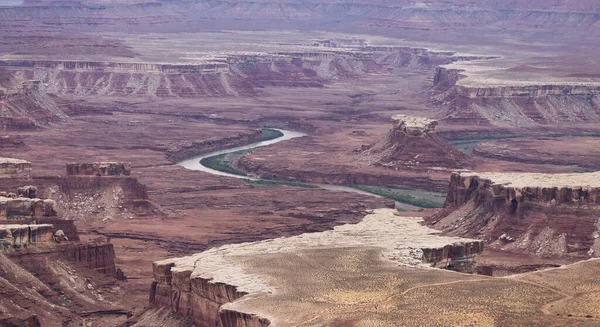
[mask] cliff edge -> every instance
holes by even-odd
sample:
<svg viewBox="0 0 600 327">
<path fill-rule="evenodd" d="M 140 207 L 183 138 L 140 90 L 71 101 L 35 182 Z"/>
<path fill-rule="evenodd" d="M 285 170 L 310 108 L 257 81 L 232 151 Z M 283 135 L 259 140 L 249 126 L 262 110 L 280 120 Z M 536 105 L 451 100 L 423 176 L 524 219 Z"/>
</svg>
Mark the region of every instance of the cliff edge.
<svg viewBox="0 0 600 327">
<path fill-rule="evenodd" d="M 600 252 L 599 228 L 600 206 L 600 172 L 563 174 L 515 173 L 468 173 L 452 173 L 448 194 L 444 209 L 438 214 L 426 219 L 428 225 L 444 231 L 449 235 L 468 237 L 476 237 L 482 239 L 492 248 L 508 251 L 528 253 L 546 257 L 597 257 Z"/>
</svg>

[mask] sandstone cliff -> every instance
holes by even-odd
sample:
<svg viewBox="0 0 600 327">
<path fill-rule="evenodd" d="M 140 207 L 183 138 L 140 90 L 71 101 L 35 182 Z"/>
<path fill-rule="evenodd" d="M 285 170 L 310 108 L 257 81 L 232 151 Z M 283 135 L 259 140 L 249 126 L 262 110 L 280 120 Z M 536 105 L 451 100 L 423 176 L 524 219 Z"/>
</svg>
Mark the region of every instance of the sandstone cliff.
<svg viewBox="0 0 600 327">
<path fill-rule="evenodd" d="M 131 164 L 127 162 L 99 162 L 95 163 L 70 163 L 66 165 L 66 169 L 67 175 L 72 176 L 76 175 L 91 176 L 129 176 L 131 173 Z"/>
<path fill-rule="evenodd" d="M 0 67 L 0 78 L 5 78 L 7 82 L 0 86 L 0 130 L 18 130 L 36 128 L 46 126 L 51 123 L 65 120 L 69 118 L 58 106 L 52 97 L 51 97 L 41 88 L 38 80 L 17 78 L 14 74 Z"/>
<path fill-rule="evenodd" d="M 444 209 L 438 214 L 425 220 L 429 225 L 442 230 L 451 235 L 481 238 L 493 248 L 510 251 L 531 253 L 542 256 L 565 257 L 584 257 L 597 256 L 600 249 L 598 226 L 598 218 L 600 214 L 600 177 L 599 173 L 563 174 L 493 173 L 453 173 Z"/>
<path fill-rule="evenodd" d="M 246 96 L 255 95 L 258 89 L 267 86 L 304 87 L 322 87 L 329 81 L 349 78 L 384 71 L 389 67 L 397 67 L 417 69 L 432 69 L 437 66 L 457 61 L 480 59 L 472 56 L 460 56 L 452 52 L 433 51 L 421 48 L 386 46 L 370 46 L 364 42 L 358 44 L 346 43 L 336 47 L 314 46 L 302 52 L 276 51 L 260 54 L 215 54 L 201 63 L 190 64 L 187 59 L 179 59 L 183 63 L 163 64 L 148 62 L 54 61 L 46 60 L 0 60 L 0 69 L 9 76 L 20 76 L 13 84 L 23 83 L 22 90 L 6 89 L 8 99 L 15 99 L 16 94 L 28 94 L 32 98 L 50 94 L 61 96 L 126 96 L 177 97 L 192 98 L 212 96 Z M 66 118 L 65 114 L 47 99 L 48 109 L 59 118 Z M 40 117 L 31 123 L 37 126 L 52 119 Z M 28 118 L 14 113 L 6 118 Z"/>
<path fill-rule="evenodd" d="M 0 178 L 14 178 L 25 179 L 29 178 L 32 170 L 32 166 L 30 162 L 23 160 L 16 159 L 10 158 L 0 158 Z"/>
<path fill-rule="evenodd" d="M 546 84 L 524 84 L 517 82 L 512 86 L 508 80 L 506 85 L 488 85 L 484 83 L 480 86 L 475 86 L 477 82 L 462 86 L 458 80 L 465 77 L 465 71 L 458 69 L 441 67 L 436 70 L 434 81 L 434 88 L 444 92 L 436 98 L 437 104 L 440 108 L 439 114 L 443 121 L 451 124 L 492 126 L 503 127 L 534 127 L 554 125 L 558 124 L 587 123 L 600 121 L 600 102 L 598 98 L 600 91 L 600 86 L 593 84 L 570 83 Z"/>
</svg>

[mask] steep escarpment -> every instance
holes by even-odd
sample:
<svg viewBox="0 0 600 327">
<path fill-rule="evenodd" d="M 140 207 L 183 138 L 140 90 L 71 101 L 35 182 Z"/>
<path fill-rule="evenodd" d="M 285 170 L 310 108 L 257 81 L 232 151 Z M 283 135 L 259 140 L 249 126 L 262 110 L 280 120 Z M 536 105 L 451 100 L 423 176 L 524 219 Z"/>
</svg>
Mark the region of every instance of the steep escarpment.
<svg viewBox="0 0 600 327">
<path fill-rule="evenodd" d="M 435 129 L 439 122 L 422 117 L 415 117 L 403 115 L 393 116 L 393 127 L 383 139 L 372 145 L 363 147 L 356 151 L 357 159 L 370 165 L 379 166 L 395 170 L 414 169 L 447 168 L 453 169 L 460 168 L 468 168 L 472 163 L 469 157 L 439 137 Z"/>
<path fill-rule="evenodd" d="M 153 264 L 155 281 L 152 285 L 150 299 L 153 306 L 171 308 L 172 312 L 189 317 L 193 323 L 200 325 L 237 326 L 267 326 L 283 318 L 274 307 L 243 308 L 243 303 L 250 298 L 267 298 L 278 292 L 290 292 L 278 282 L 293 288 L 295 284 L 294 274 L 281 274 L 275 284 L 267 277 L 269 273 L 250 263 L 255 258 L 267 257 L 283 262 L 304 256 L 306 251 L 346 251 L 343 249 L 378 249 L 382 252 L 377 257 L 398 265 L 426 268 L 432 265 L 441 267 L 467 265 L 471 264 L 475 255 L 483 250 L 482 241 L 444 237 L 419 224 L 420 218 L 397 217 L 392 209 L 380 209 L 369 215 L 360 223 L 339 226 L 330 231 L 303 234 L 299 236 L 249 243 L 222 246 L 188 257 L 158 261 Z M 320 268 L 308 263 L 300 274 Z M 336 274 L 332 268 L 328 273 Z M 360 265 L 354 271 L 362 269 Z"/>
<path fill-rule="evenodd" d="M 115 278 L 124 276 L 122 272 L 118 274 L 115 265 L 115 253 L 112 244 L 103 239 L 98 239 L 91 242 L 81 242 L 73 220 L 60 219 L 54 209 L 54 201 L 36 198 L 37 187 L 29 185 L 18 189 L 19 198 L 14 193 L 7 197 L 0 197 L 0 295 L 0 306 L 5 309 L 0 312 L 0 326 L 62 326 L 70 322 L 82 321 L 76 312 L 111 310 L 112 294 L 102 294 L 109 287 L 114 289 Z"/>
<path fill-rule="evenodd" d="M 462 85 L 459 80 L 469 73 L 463 70 L 441 67 L 437 69 L 434 79 L 434 88 L 445 92 L 437 98 L 437 104 L 440 108 L 439 114 L 443 121 L 453 124 L 462 124 L 503 127 L 531 127 L 550 126 L 561 124 L 591 123 L 600 121 L 600 101 L 598 97 L 600 93 L 600 87 L 595 84 L 576 83 L 570 82 L 534 83 L 514 81 L 506 81 L 498 85 L 482 82 L 473 81 L 466 85 Z"/>
<path fill-rule="evenodd" d="M 247 96 L 257 94 L 257 88 L 268 86 L 309 87 L 321 87 L 328 81 L 348 78 L 381 71 L 386 67 L 400 67 L 418 69 L 429 69 L 458 60 L 470 60 L 476 58 L 456 56 L 454 52 L 438 52 L 420 48 L 400 47 L 389 46 L 379 47 L 360 44 L 337 42 L 307 46 L 306 52 L 275 51 L 258 55 L 253 53 L 230 55 L 218 53 L 205 54 L 215 58 L 203 60 L 203 63 L 191 63 L 188 58 L 174 58 L 170 60 L 181 63 L 163 64 L 148 62 L 118 62 L 30 60 L 10 60 L 0 61 L 0 67 L 22 82 L 34 83 L 30 93 L 31 97 L 46 94 L 80 96 L 137 96 L 170 97 Z"/>
<path fill-rule="evenodd" d="M 503 173 L 454 173 L 451 178 L 450 187 L 443 211 L 425 220 L 428 224 L 451 235 L 482 238 L 492 248 L 508 251 L 523 252 L 541 256 L 560 257 L 596 257 L 600 248 L 598 226 L 598 219 L 600 212 L 600 175 L 596 173 L 565 174 Z"/>
</svg>

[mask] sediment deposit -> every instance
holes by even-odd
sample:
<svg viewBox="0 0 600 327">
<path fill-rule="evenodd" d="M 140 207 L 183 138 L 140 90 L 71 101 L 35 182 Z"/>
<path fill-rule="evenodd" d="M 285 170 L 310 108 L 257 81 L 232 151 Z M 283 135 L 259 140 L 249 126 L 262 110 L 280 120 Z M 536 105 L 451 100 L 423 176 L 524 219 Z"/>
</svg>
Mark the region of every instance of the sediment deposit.
<svg viewBox="0 0 600 327">
<path fill-rule="evenodd" d="M 195 324 L 204 325 L 238 326 L 241 320 L 244 326 L 268 326 L 271 322 L 283 320 L 284 316 L 274 315 L 269 307 L 256 308 L 255 310 L 238 310 L 237 303 L 244 303 L 245 299 L 268 297 L 282 291 L 257 269 L 248 266 L 249 260 L 266 256 L 274 256 L 283 261 L 292 260 L 306 251 L 317 250 L 356 249 L 377 251 L 385 261 L 397 265 L 426 268 L 432 266 L 443 266 L 467 264 L 472 262 L 474 256 L 483 250 L 482 242 L 477 240 L 438 236 L 435 231 L 421 225 L 421 219 L 396 216 L 393 209 L 380 209 L 366 216 L 361 223 L 338 226 L 329 232 L 309 233 L 287 238 L 280 238 L 259 242 L 230 245 L 214 248 L 192 256 L 155 262 L 153 266 L 155 281 L 152 286 L 151 301 L 155 307 L 169 307 L 176 313 L 191 317 Z M 288 285 L 293 285 L 293 281 L 287 280 Z M 309 264 L 306 269 L 311 269 Z"/>
<path fill-rule="evenodd" d="M 454 173 L 451 178 L 450 187 L 444 208 L 442 212 L 426 220 L 428 224 L 451 235 L 482 238 L 493 248 L 509 251 L 532 253 L 540 256 L 569 257 L 596 257 L 600 249 L 598 239 L 598 217 L 600 213 L 600 173 L 548 174 L 522 173 Z"/>
</svg>

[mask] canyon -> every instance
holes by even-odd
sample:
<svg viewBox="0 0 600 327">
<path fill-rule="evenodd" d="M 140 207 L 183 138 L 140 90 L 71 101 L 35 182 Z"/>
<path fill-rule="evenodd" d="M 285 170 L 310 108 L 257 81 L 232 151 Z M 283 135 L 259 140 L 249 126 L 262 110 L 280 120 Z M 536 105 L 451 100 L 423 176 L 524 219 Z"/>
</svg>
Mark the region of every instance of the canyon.
<svg viewBox="0 0 600 327">
<path fill-rule="evenodd" d="M 597 154 L 600 78 L 597 56 L 600 9 L 597 1 L 390 1 L 374 0 L 148 1 L 27 0 L 0 2 L 0 152 L 0 213 L 0 326 L 341 326 L 516 326 L 598 325 L 598 192 Z M 217 160 L 219 169 L 236 173 L 235 177 L 188 169 L 185 163 L 218 150 L 226 151 Z M 274 130 L 292 131 L 300 136 L 241 151 L 234 148 L 277 137 Z"/>
</svg>

